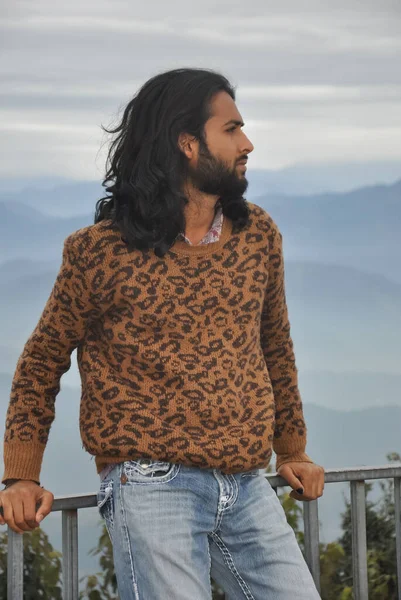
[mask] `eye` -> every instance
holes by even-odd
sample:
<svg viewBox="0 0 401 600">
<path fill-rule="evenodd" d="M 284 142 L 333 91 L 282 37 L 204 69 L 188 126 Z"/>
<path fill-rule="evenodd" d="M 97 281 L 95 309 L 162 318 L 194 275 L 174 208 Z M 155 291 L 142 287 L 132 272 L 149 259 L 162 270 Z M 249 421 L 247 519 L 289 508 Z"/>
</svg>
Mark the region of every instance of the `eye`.
<svg viewBox="0 0 401 600">
<path fill-rule="evenodd" d="M 231 133 L 235 131 L 236 130 L 236 126 L 233 127 L 227 130 L 226 131 Z"/>
</svg>

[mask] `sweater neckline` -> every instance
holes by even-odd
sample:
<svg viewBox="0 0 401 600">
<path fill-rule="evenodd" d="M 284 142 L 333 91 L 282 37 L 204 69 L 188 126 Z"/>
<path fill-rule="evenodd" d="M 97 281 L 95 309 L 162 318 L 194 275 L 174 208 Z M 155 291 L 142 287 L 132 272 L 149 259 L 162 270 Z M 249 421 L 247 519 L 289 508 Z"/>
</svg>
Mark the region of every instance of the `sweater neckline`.
<svg viewBox="0 0 401 600">
<path fill-rule="evenodd" d="M 206 244 L 192 245 L 182 239 L 177 239 L 170 248 L 169 251 L 176 254 L 185 255 L 204 255 L 220 249 L 231 235 L 232 231 L 232 221 L 225 215 L 224 215 L 220 237 L 216 242 L 211 242 Z"/>
</svg>

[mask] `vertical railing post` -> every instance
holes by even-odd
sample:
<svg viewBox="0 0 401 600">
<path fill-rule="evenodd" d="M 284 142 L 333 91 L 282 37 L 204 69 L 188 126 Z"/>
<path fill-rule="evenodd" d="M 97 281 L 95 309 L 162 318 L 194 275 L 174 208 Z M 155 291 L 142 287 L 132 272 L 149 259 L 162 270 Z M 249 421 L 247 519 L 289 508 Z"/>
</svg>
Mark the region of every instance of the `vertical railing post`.
<svg viewBox="0 0 401 600">
<path fill-rule="evenodd" d="M 353 574 L 353 591 L 355 600 L 368 600 L 367 551 L 366 520 L 365 481 L 351 481 L 351 512 L 352 534 L 352 552 Z"/>
<path fill-rule="evenodd" d="M 10 600 L 23 600 L 23 534 L 15 533 L 9 526 L 8 528 L 7 566 L 7 598 Z"/>
<path fill-rule="evenodd" d="M 401 598 L 401 477 L 394 477 L 394 496 L 395 516 L 396 550 L 397 575 L 398 593 L 398 598 Z"/>
<path fill-rule="evenodd" d="M 63 559 L 62 563 L 63 573 L 63 600 L 78 600 L 78 512 L 75 508 L 74 510 L 62 510 L 62 549 Z"/>
<path fill-rule="evenodd" d="M 317 589 L 320 594 L 320 559 L 319 536 L 318 505 L 318 499 L 304 503 L 303 508 L 304 524 L 305 558 L 315 583 Z"/>
</svg>

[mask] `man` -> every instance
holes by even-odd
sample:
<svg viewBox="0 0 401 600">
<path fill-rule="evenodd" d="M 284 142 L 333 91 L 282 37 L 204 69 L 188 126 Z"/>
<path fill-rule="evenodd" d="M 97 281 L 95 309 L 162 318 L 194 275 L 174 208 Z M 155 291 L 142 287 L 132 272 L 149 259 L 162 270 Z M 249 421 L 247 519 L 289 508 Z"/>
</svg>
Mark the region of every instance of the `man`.
<svg viewBox="0 0 401 600">
<path fill-rule="evenodd" d="M 292 486 L 291 497 L 307 502 L 323 495 L 324 471 L 305 454 L 306 435 L 286 303 L 281 233 L 268 212 L 242 198 L 247 186 L 245 162 L 254 147 L 245 134 L 232 87 L 224 76 L 204 69 L 178 69 L 152 77 L 127 105 L 109 152 L 109 166 L 103 183 L 108 195 L 98 201 L 94 224 L 72 233 L 64 242 L 63 262 L 45 309 L 16 366 L 7 417 L 4 450 L 6 490 L 0 493 L 5 522 L 17 532 L 30 531 L 49 513 L 54 496 L 38 485 L 43 453 L 54 416 L 54 404 L 62 374 L 68 370 L 72 351 L 76 347 L 82 383 L 80 426 L 84 448 L 95 457 L 101 480 L 97 503 L 112 541 L 119 595 L 123 599 L 211 599 L 210 575 L 232 599 L 320 598 L 277 496 L 262 473 L 275 449 L 278 473 Z"/>
</svg>

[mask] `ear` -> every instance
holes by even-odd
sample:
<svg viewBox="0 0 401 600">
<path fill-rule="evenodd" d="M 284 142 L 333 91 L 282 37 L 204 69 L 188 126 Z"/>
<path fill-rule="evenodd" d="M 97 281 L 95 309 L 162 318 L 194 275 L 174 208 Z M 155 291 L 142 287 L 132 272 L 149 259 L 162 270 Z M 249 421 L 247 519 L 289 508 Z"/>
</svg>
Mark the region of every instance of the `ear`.
<svg viewBox="0 0 401 600">
<path fill-rule="evenodd" d="M 192 136 L 186 133 L 180 133 L 178 140 L 178 145 L 180 149 L 190 161 L 196 157 L 198 148 L 198 143 L 196 139 Z"/>
</svg>

